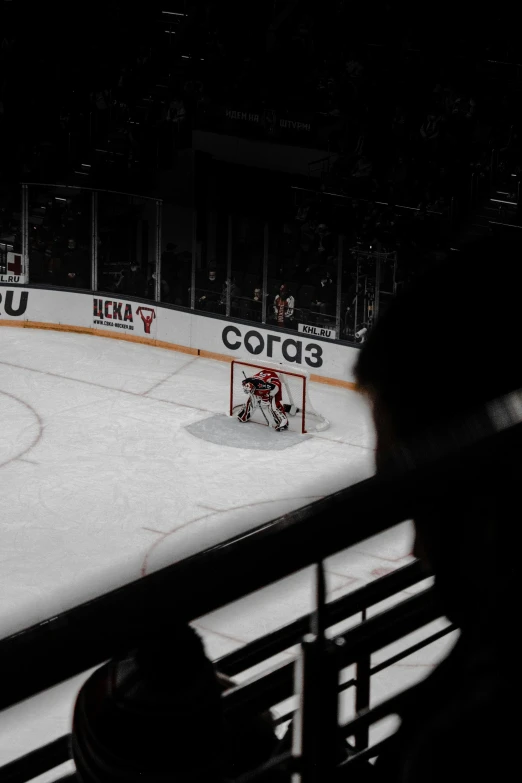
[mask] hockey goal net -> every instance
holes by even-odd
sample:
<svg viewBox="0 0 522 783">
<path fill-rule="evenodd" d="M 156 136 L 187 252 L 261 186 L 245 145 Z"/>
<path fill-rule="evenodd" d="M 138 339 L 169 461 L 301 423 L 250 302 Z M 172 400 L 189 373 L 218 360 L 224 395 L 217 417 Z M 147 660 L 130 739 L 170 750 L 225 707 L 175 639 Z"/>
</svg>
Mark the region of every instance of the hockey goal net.
<svg viewBox="0 0 522 783">
<path fill-rule="evenodd" d="M 305 370 L 269 362 L 254 363 L 245 361 L 233 360 L 231 364 L 230 407 L 230 415 L 236 415 L 247 400 L 243 390 L 242 381 L 247 377 L 251 377 L 260 371 L 268 369 L 277 372 L 282 383 L 283 403 L 287 412 L 289 423 L 289 429 L 303 433 L 324 430 L 328 428 L 330 422 L 314 408 L 310 398 L 310 384 L 309 373 Z M 252 416 L 252 421 L 267 424 L 258 412 Z"/>
</svg>

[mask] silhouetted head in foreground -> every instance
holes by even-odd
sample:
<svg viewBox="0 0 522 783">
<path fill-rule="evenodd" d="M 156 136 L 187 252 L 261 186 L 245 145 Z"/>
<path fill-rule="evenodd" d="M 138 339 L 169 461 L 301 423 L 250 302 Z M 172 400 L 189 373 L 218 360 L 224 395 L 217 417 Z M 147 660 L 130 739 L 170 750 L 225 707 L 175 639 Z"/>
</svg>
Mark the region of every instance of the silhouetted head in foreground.
<svg viewBox="0 0 522 783">
<path fill-rule="evenodd" d="M 145 779 L 151 783 L 174 780 L 184 783 L 201 783 L 208 780 L 221 780 L 222 710 L 219 685 L 212 663 L 207 659 L 201 640 L 191 626 L 180 626 L 149 640 L 125 658 L 111 661 L 95 671 L 80 690 L 74 712 L 72 743 L 72 753 L 76 766 L 78 779 L 83 783 L 134 783 Z"/>
<path fill-rule="evenodd" d="M 356 365 L 356 380 L 372 406 L 377 435 L 377 468 L 385 462 L 387 453 L 398 442 L 422 436 L 423 431 L 468 414 L 501 395 L 522 388 L 522 321 L 518 299 L 522 290 L 522 252 L 516 245 L 489 238 L 450 254 L 448 259 L 419 276 L 409 290 L 397 297 L 372 330 Z M 416 543 L 414 552 L 434 570 L 446 613 L 462 627 L 490 614 L 508 593 L 514 575 L 512 531 L 518 527 L 520 459 L 510 453 L 501 467 L 497 464 L 486 479 L 451 487 L 451 494 L 441 488 L 415 516 Z"/>
<path fill-rule="evenodd" d="M 221 694 L 234 686 L 234 681 L 216 670 L 206 653 L 201 639 L 194 629 L 185 624 L 168 626 L 158 618 L 158 631 L 143 639 L 137 648 L 113 659 L 96 670 L 81 687 L 74 709 L 71 747 L 78 783 L 162 783 L 166 781 L 178 783 L 219 783 L 233 779 L 266 762 L 279 743 L 270 713 L 246 712 L 226 712 Z"/>
</svg>

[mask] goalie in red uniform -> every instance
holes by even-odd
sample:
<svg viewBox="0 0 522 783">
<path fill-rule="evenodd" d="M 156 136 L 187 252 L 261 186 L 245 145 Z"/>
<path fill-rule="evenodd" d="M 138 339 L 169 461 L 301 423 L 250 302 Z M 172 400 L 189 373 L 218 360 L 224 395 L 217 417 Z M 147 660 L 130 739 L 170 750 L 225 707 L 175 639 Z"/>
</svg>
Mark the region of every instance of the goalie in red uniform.
<svg viewBox="0 0 522 783">
<path fill-rule="evenodd" d="M 246 422 L 250 419 L 254 409 L 259 406 L 268 425 L 272 424 L 276 431 L 282 431 L 288 429 L 288 420 L 282 400 L 282 383 L 277 373 L 267 370 L 263 370 L 253 376 L 242 381 L 243 389 L 248 396 L 247 402 L 241 409 L 238 415 L 239 422 Z"/>
</svg>

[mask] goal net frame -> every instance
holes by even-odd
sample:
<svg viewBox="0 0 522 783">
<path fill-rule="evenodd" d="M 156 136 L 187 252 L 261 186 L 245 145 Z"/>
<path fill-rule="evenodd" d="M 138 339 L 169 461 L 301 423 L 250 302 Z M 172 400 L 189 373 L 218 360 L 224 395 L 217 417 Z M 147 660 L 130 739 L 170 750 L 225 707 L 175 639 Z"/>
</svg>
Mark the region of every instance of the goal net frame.
<svg viewBox="0 0 522 783">
<path fill-rule="evenodd" d="M 328 428 L 330 423 L 324 416 L 316 411 L 311 402 L 309 393 L 310 375 L 307 370 L 290 367 L 286 365 L 262 360 L 258 362 L 238 359 L 233 359 L 231 363 L 230 376 L 230 388 L 229 415 L 233 416 L 246 401 L 246 396 L 244 401 L 234 403 L 235 378 L 237 374 L 241 372 L 241 368 L 250 368 L 250 372 L 246 371 L 244 376 L 248 377 L 253 374 L 252 369 L 258 372 L 264 369 L 276 372 L 281 380 L 283 389 L 283 403 L 291 409 L 287 413 L 292 417 L 299 415 L 301 420 L 300 433 L 305 434 L 311 431 L 319 432 Z M 293 391 L 288 380 L 289 377 L 297 378 L 302 387 L 298 394 Z"/>
</svg>

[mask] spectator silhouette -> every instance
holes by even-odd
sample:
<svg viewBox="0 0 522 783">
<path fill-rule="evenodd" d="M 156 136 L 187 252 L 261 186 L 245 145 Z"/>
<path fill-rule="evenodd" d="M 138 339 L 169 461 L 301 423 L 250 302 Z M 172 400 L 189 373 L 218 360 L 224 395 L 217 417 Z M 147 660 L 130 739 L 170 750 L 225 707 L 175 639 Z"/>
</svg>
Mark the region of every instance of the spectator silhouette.
<svg viewBox="0 0 522 783">
<path fill-rule="evenodd" d="M 138 648 L 96 670 L 81 688 L 74 709 L 71 747 L 78 781 L 82 783 L 130 783 L 146 780 L 155 783 L 174 780 L 180 783 L 223 783 L 262 764 L 275 750 L 277 743 L 270 714 L 229 718 L 224 712 L 221 694 L 235 683 L 217 671 L 205 654 L 201 639 L 190 626 L 179 626 L 146 641 Z"/>
<path fill-rule="evenodd" d="M 65 266 L 71 269 L 78 267 L 77 258 L 77 247 L 75 239 L 71 238 L 67 240 L 67 250 L 63 256 L 63 262 Z"/>
<path fill-rule="evenodd" d="M 171 285 L 171 292 L 170 296 L 172 303 L 178 306 L 186 306 L 185 297 L 186 286 L 184 280 L 183 275 L 181 270 L 178 270 L 174 276 Z"/>
<path fill-rule="evenodd" d="M 316 291 L 315 301 L 312 303 L 312 307 L 323 313 L 331 314 L 335 311 L 336 295 L 337 288 L 333 281 L 329 272 L 322 270 L 320 277 L 320 284 Z"/>
<path fill-rule="evenodd" d="M 142 272 L 137 263 L 131 263 L 130 270 L 125 272 L 119 287 L 119 291 L 123 294 L 136 297 L 144 297 L 147 287 L 147 282 L 145 274 Z"/>
<path fill-rule="evenodd" d="M 215 312 L 218 307 L 222 292 L 222 285 L 218 279 L 216 270 L 214 266 L 210 265 L 204 278 L 199 281 L 198 289 L 196 292 L 196 304 L 200 309 Z"/>
<path fill-rule="evenodd" d="M 324 223 L 318 225 L 316 232 L 316 251 L 323 260 L 330 256 L 334 249 L 335 237 L 329 229 Z"/>
<path fill-rule="evenodd" d="M 64 280 L 63 285 L 72 288 L 81 289 L 85 289 L 88 287 L 86 282 L 79 274 L 75 269 L 73 269 L 67 272 Z"/>
<path fill-rule="evenodd" d="M 231 280 L 226 280 L 223 286 L 221 294 L 220 305 L 224 308 L 226 304 L 228 291 L 230 288 L 230 302 L 232 311 L 237 311 L 238 307 L 238 299 L 241 295 L 241 291 L 234 278 L 230 279 Z"/>
<path fill-rule="evenodd" d="M 163 276 L 163 273 L 161 273 L 161 287 L 160 291 L 161 301 L 166 303 L 170 302 L 170 293 L 171 291 L 170 286 Z M 156 274 L 157 273 L 153 272 L 149 280 L 147 285 L 147 289 L 146 298 L 155 300 L 156 296 Z"/>
<path fill-rule="evenodd" d="M 47 272 L 44 251 L 43 253 L 39 242 L 33 241 L 31 244 L 31 248 L 29 258 L 30 279 L 32 283 L 43 283 L 47 282 Z"/>
<path fill-rule="evenodd" d="M 512 509 L 519 504 L 520 452 L 513 449 L 493 465 L 485 482 L 459 477 L 424 502 L 415 513 L 415 553 L 435 573 L 435 586 L 445 613 L 461 630 L 460 638 L 448 657 L 429 677 L 411 690 L 400 712 L 401 727 L 376 763 L 375 772 L 378 783 L 456 783 L 463 780 L 488 781 L 509 779 L 516 755 L 516 722 L 508 719 L 513 693 L 513 671 L 508 663 L 516 646 L 517 575 L 513 555 Z M 424 428 L 436 428 L 440 421 L 460 418 L 498 396 L 522 388 L 522 365 L 507 358 L 516 356 L 522 335 L 517 310 L 503 314 L 502 347 L 493 329 L 484 336 L 480 329 L 484 312 L 491 312 L 491 292 L 488 272 L 493 259 L 518 257 L 520 250 L 488 238 L 418 276 L 411 289 L 397 298 L 377 323 L 360 353 L 355 377 L 371 402 L 377 434 L 377 467 L 382 469 L 392 448 L 408 438 L 421 438 Z M 458 338 L 440 343 L 440 280 L 451 280 L 451 294 L 459 303 Z M 512 265 L 509 282 L 517 289 L 522 282 L 521 265 Z M 486 731 L 488 740 L 477 746 Z"/>
<path fill-rule="evenodd" d="M 273 305 L 274 319 L 278 326 L 285 326 L 287 327 L 293 324 L 295 301 L 286 284 L 282 284 L 280 288 L 279 293 L 275 296 Z"/>
<path fill-rule="evenodd" d="M 256 287 L 249 298 L 242 298 L 240 301 L 240 315 L 247 320 L 260 322 L 262 318 L 262 314 L 263 298 L 261 286 L 256 286 Z"/>
<path fill-rule="evenodd" d="M 175 279 L 176 267 L 177 266 L 176 249 L 177 245 L 173 243 L 168 243 L 165 250 L 161 255 L 161 273 L 170 284 Z"/>
</svg>

